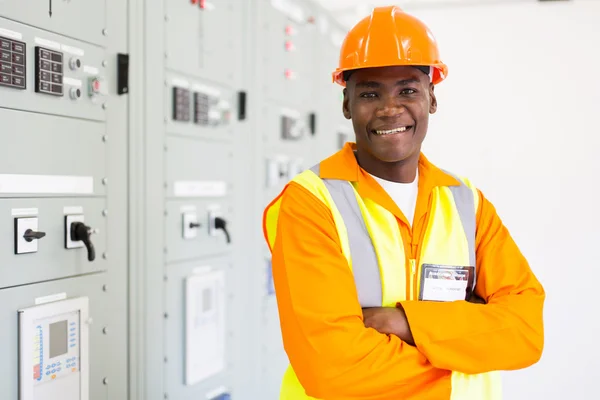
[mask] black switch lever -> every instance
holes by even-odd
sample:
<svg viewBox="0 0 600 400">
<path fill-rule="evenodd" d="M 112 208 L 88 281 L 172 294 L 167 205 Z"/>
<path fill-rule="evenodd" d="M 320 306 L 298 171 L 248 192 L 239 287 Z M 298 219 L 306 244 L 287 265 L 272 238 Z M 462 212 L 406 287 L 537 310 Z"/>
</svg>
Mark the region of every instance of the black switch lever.
<svg viewBox="0 0 600 400">
<path fill-rule="evenodd" d="M 200 228 L 201 226 L 201 224 L 197 222 L 190 222 L 189 227 L 191 229 L 196 228 Z"/>
<path fill-rule="evenodd" d="M 70 229 L 70 235 L 72 241 L 77 241 L 81 240 L 85 245 L 87 249 L 88 253 L 88 261 L 94 261 L 95 257 L 95 249 L 90 239 L 91 234 L 93 234 L 94 230 L 88 226 L 81 222 L 72 222 Z"/>
<path fill-rule="evenodd" d="M 45 232 L 37 232 L 30 229 L 27 229 L 24 233 L 23 237 L 27 242 L 31 242 L 34 240 L 43 238 L 46 234 Z"/>
<path fill-rule="evenodd" d="M 226 237 L 227 243 L 231 243 L 231 238 L 226 226 L 227 224 L 226 220 L 221 217 L 216 217 L 214 221 L 214 225 L 215 229 L 219 229 L 223 230 Z"/>
</svg>

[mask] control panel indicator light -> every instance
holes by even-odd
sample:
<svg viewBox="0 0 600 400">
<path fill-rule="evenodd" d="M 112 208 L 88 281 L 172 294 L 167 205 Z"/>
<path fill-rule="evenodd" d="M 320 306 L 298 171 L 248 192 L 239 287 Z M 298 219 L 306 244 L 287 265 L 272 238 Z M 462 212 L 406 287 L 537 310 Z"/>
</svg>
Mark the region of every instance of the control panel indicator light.
<svg viewBox="0 0 600 400">
<path fill-rule="evenodd" d="M 290 69 L 286 69 L 284 73 L 287 80 L 292 80 L 296 78 L 296 75 L 294 71 Z"/>
</svg>

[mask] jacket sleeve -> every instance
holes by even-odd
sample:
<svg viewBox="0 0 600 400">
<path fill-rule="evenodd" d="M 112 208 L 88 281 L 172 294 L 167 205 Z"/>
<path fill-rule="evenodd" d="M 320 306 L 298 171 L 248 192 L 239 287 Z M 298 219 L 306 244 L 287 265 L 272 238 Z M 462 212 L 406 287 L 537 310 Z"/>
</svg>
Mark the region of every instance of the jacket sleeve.
<svg viewBox="0 0 600 400">
<path fill-rule="evenodd" d="M 541 358 L 544 342 L 543 318 L 544 290 L 498 215 L 494 207 L 479 191 L 479 204 L 477 218 L 476 251 L 477 261 L 477 282 L 475 293 L 486 300 L 486 304 L 474 304 L 464 301 L 441 303 L 417 301 L 402 302 L 417 347 L 435 367 L 469 373 L 479 373 L 497 370 L 513 370 L 527 367 L 535 363 Z"/>
<path fill-rule="evenodd" d="M 416 348 L 408 345 L 395 336 L 382 334 L 371 328 L 365 328 L 352 273 L 343 254 L 331 212 L 324 204 L 300 185 L 291 182 L 282 196 L 277 235 L 273 248 L 272 261 L 273 277 L 280 319 L 284 347 L 294 371 L 308 395 L 321 399 L 370 400 L 397 398 L 412 399 L 411 393 L 430 382 L 441 377 L 448 377 L 450 372 L 435 369 Z M 433 395 L 434 399 L 446 397 Z"/>
</svg>

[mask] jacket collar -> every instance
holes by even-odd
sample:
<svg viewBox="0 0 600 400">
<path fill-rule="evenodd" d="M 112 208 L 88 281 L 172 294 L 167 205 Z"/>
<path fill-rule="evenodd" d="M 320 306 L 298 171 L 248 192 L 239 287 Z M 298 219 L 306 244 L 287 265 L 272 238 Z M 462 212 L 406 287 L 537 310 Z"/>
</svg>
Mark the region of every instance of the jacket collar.
<svg viewBox="0 0 600 400">
<path fill-rule="evenodd" d="M 341 150 L 321 162 L 320 167 L 320 177 L 324 179 L 329 179 L 344 180 L 352 182 L 359 182 L 362 176 L 370 176 L 367 172 L 362 169 L 355 158 L 356 144 L 350 142 L 345 144 Z M 419 180 L 426 179 L 431 181 L 432 187 L 439 186 L 455 186 L 460 184 L 454 177 L 446 173 L 429 161 L 422 152 L 419 159 Z"/>
<path fill-rule="evenodd" d="M 376 202 L 408 224 L 407 219 L 398 208 L 396 204 L 379 184 L 372 178 L 370 174 L 360 167 L 355 157 L 356 143 L 346 143 L 342 149 L 320 163 L 320 178 L 325 179 L 345 180 L 354 183 L 359 195 L 364 198 L 369 198 Z M 438 186 L 456 186 L 461 184 L 457 179 L 443 171 L 433 164 L 421 152 L 419 160 L 419 172 L 418 195 L 414 219 L 415 225 L 427 210 L 431 191 Z"/>
</svg>

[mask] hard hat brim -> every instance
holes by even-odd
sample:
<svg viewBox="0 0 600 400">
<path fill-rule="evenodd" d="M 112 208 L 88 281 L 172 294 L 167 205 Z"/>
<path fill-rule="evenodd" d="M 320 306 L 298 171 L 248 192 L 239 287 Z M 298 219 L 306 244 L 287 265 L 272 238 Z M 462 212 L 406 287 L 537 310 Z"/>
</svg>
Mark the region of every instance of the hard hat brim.
<svg viewBox="0 0 600 400">
<path fill-rule="evenodd" d="M 432 82 L 435 86 L 445 80 L 448 74 L 448 66 L 441 62 L 433 65 L 426 65 L 418 63 L 412 64 L 394 64 L 374 65 L 367 67 L 358 66 L 354 68 L 337 68 L 332 74 L 332 82 L 340 85 L 344 87 L 347 85 L 344 79 L 344 73 L 349 71 L 353 71 L 361 69 L 380 68 L 384 67 L 405 66 L 430 66 L 433 70 Z"/>
</svg>

